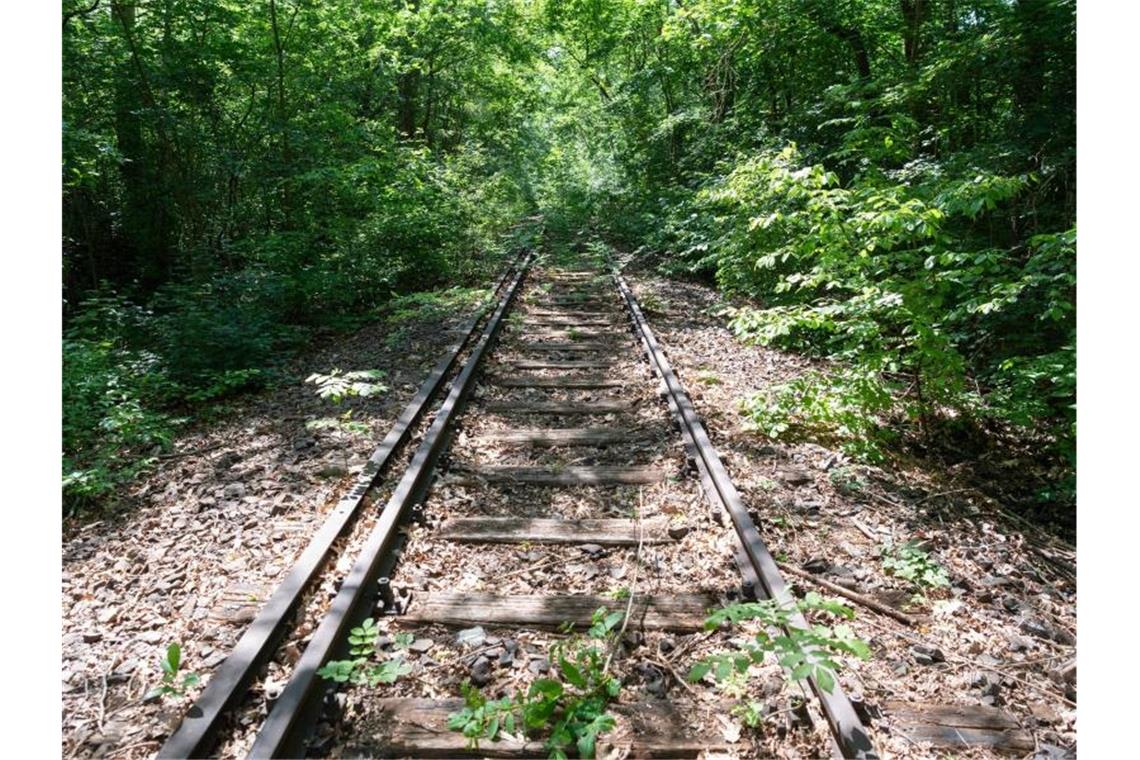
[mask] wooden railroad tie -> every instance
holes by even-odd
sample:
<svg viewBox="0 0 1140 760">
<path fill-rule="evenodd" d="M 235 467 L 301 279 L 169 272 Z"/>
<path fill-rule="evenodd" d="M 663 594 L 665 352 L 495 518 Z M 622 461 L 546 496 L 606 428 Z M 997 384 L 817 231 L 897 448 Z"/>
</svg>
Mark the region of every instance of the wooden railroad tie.
<svg viewBox="0 0 1140 760">
<path fill-rule="evenodd" d="M 396 619 L 398 623 L 440 624 L 455 627 L 484 626 L 488 627 L 513 626 L 549 629 L 557 629 L 568 623 L 578 629 L 589 628 L 596 610 L 624 611 L 630 600 L 617 600 L 607 596 L 584 594 L 499 594 L 484 592 L 459 591 L 422 594 L 414 597 L 408 613 Z M 709 594 L 697 593 L 676 593 L 657 595 L 633 595 L 628 628 L 688 632 L 701 631 L 710 609 L 716 607 L 716 598 Z"/>
<path fill-rule="evenodd" d="M 933 748 L 955 750 L 975 747 L 1021 755 L 1034 750 L 1036 746 L 1032 735 L 1025 731 L 1011 715 L 998 708 L 978 705 L 957 705 L 890 701 L 883 705 L 893 728 L 914 742 L 930 744 Z"/>
<path fill-rule="evenodd" d="M 541 740 L 501 739 L 497 741 L 481 741 L 477 749 L 470 749 L 463 734 L 448 729 L 448 716 L 463 709 L 464 701 L 458 698 L 440 699 L 403 697 L 375 700 L 379 708 L 377 717 L 365 719 L 346 753 L 349 757 L 399 757 L 434 758 L 472 757 L 515 758 L 547 757 L 548 751 Z M 723 752 L 729 749 L 722 734 L 708 732 L 695 717 L 702 711 L 686 701 L 654 700 L 630 704 L 612 704 L 606 710 L 616 716 L 617 727 L 598 738 L 599 749 L 616 748 L 621 756 L 644 758 L 697 758 L 708 752 Z"/>
<path fill-rule="evenodd" d="M 593 544 L 619 546 L 637 545 L 639 541 L 638 521 L 630 519 L 578 519 L 572 520 L 544 518 L 489 517 L 462 517 L 448 520 L 441 525 L 439 536 L 446 540 L 465 543 Z M 645 544 L 660 544 L 674 541 L 669 532 L 669 520 L 665 518 L 653 518 L 641 522 L 640 537 Z"/>
<path fill-rule="evenodd" d="M 567 319 L 593 319 L 610 318 L 611 323 L 624 315 L 613 309 L 558 309 L 554 310 L 541 308 L 533 308 L 526 312 L 527 316 L 544 317 L 553 317 Z"/>
<path fill-rule="evenodd" d="M 630 412 L 635 407 L 631 402 L 619 399 L 596 399 L 578 402 L 515 402 L 493 401 L 484 405 L 487 411 L 502 413 L 576 415 L 599 415 Z"/>
<path fill-rule="evenodd" d="M 614 361 L 598 360 L 510 360 L 505 363 L 519 370 L 548 369 L 574 370 L 579 369 L 608 369 L 614 366 Z"/>
<path fill-rule="evenodd" d="M 525 302 L 535 307 L 554 307 L 559 308 L 574 307 L 579 308 L 588 307 L 618 314 L 625 314 L 621 310 L 616 299 L 599 296 L 550 295 L 539 299 L 533 299 Z"/>
<path fill-rule="evenodd" d="M 635 485 L 656 483 L 667 479 L 667 472 L 662 468 L 650 466 L 573 466 L 560 468 L 515 466 L 484 465 L 465 467 L 458 475 L 457 482 L 471 484 L 482 482 L 551 486 L 572 485 Z"/>
<path fill-rule="evenodd" d="M 586 325 L 582 327 L 589 329 L 578 329 L 578 325 L 573 324 L 553 325 L 528 323 L 522 326 L 526 328 L 526 333 L 519 333 L 518 337 L 542 340 L 610 342 L 616 344 L 628 338 L 624 328 L 619 329 L 615 326 L 605 329 L 596 325 Z"/>
<path fill-rule="evenodd" d="M 593 300 L 612 299 L 614 294 L 607 288 L 600 289 L 591 283 L 585 282 L 580 283 L 561 285 L 557 289 L 550 292 L 549 297 L 553 298 Z"/>
<path fill-rule="evenodd" d="M 478 437 L 478 441 L 491 441 L 507 444 L 543 447 L 568 446 L 605 446 L 617 443 L 626 443 L 645 439 L 649 436 L 642 432 L 631 432 L 619 429 L 594 427 L 596 428 L 563 428 L 532 430 L 524 429 L 512 429 L 499 431 Z"/>
<path fill-rule="evenodd" d="M 566 341 L 547 341 L 543 342 L 525 341 L 520 341 L 511 347 L 526 352 L 611 352 L 617 350 L 620 345 L 616 342 Z"/>
<path fill-rule="evenodd" d="M 573 342 L 577 343 L 596 342 L 627 346 L 628 335 L 623 328 L 622 330 L 613 329 L 605 331 L 594 331 L 586 332 L 574 329 L 553 328 L 549 329 L 530 329 L 524 332 L 518 332 L 513 336 L 520 342 Z"/>
<path fill-rule="evenodd" d="M 532 316 L 528 316 L 526 320 L 527 325 L 570 327 L 609 327 L 618 324 L 615 320 L 596 317 Z"/>
<path fill-rule="evenodd" d="M 517 376 L 515 377 L 498 377 L 491 379 L 494 384 L 503 387 L 526 388 L 583 388 L 587 389 L 621 387 L 627 384 L 623 380 L 614 378 L 592 377 L 567 377 L 563 376 L 549 377 L 529 377 Z"/>
</svg>

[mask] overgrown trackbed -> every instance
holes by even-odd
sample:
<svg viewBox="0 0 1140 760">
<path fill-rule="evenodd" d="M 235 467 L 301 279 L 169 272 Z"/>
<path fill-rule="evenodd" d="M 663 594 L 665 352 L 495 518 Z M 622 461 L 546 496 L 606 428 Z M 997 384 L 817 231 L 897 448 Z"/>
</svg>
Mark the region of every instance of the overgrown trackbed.
<svg viewBox="0 0 1140 760">
<path fill-rule="evenodd" d="M 597 608 L 632 612 L 613 664 L 625 686 L 614 708 L 618 725 L 602 742 L 636 753 L 674 756 L 712 751 L 765 755 L 799 752 L 869 756 L 891 736 L 994 749 L 1032 749 L 1032 737 L 1007 714 L 991 706 L 933 709 L 930 703 L 886 704 L 864 683 L 854 706 L 845 694 L 846 678 L 830 693 L 815 687 L 815 697 L 785 686 L 777 666 L 766 664 L 746 692 L 767 701 L 774 730 L 743 739 L 720 694 L 684 682 L 691 663 L 729 643 L 735 632 L 701 633 L 707 610 L 752 594 L 787 598 L 780 572 L 626 282 L 595 271 L 561 270 L 521 261 L 500 283 L 498 309 L 461 329 L 390 433 L 265 605 L 235 598 L 229 606 L 237 615 L 257 615 L 159 754 L 174 757 L 214 753 L 260 757 L 357 752 L 371 755 L 448 756 L 464 751 L 464 738 L 444 726 L 462 680 L 471 678 L 489 693 L 507 693 L 545 673 L 560 624 L 586 626 Z M 344 654 L 349 628 L 369 616 L 379 618 L 390 651 L 395 633 L 411 633 L 410 676 L 375 693 L 357 686 L 331 702 L 317 668 Z M 539 744 L 502 740 L 479 750 L 517 756 L 545 752 Z M 437 407 L 432 404 L 450 380 L 450 392 Z"/>
</svg>

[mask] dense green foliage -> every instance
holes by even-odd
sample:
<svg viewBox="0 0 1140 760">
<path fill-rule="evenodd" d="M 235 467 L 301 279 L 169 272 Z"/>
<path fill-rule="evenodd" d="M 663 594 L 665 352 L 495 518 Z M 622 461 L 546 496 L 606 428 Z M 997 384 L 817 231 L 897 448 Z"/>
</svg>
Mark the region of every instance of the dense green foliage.
<svg viewBox="0 0 1140 760">
<path fill-rule="evenodd" d="M 534 206 L 526 168 L 537 144 L 526 117 L 537 97 L 526 66 L 534 51 L 520 7 L 479 2 L 347 2 L 172 0 L 85 2 L 64 2 L 64 409 L 65 491 L 71 504 L 89 503 L 138 471 L 171 439 L 173 408 L 259 385 L 278 360 L 315 325 L 353 326 L 397 295 L 464 281 L 481 282 L 498 262 L 505 230 Z"/>
<path fill-rule="evenodd" d="M 179 405 L 255 386 L 311 325 L 351 326 L 400 294 L 477 281 L 495 262 L 503 231 L 523 216 L 542 211 L 548 233 L 570 239 L 583 232 L 659 262 L 665 271 L 707 277 L 740 300 L 728 319 L 741 338 L 832 358 L 817 372 L 743 402 L 763 433 L 826 438 L 862 458 L 878 459 L 899 442 L 976 454 L 976 439 L 1020 440 L 1054 462 L 1041 499 L 1068 503 L 1075 470 L 1075 4 L 1069 0 L 380 0 L 258 0 L 140 0 L 136 2 L 64 2 L 64 118 L 65 473 L 76 496 L 97 496 L 168 441 Z"/>
<path fill-rule="evenodd" d="M 978 455 L 975 439 L 1021 440 L 1056 462 L 1038 498 L 1065 504 L 1073 497 L 1075 446 L 1075 4 L 1064 0 L 761 0 L 603 3 L 573 0 L 547 6 L 546 18 L 559 43 L 553 65 L 576 74 L 560 80 L 576 116 L 561 112 L 558 123 L 591 125 L 562 155 L 573 155 L 561 172 L 579 187 L 576 223 L 591 224 L 613 242 L 656 255 L 666 271 L 706 275 L 747 304 L 730 313 L 732 328 L 745 340 L 806 351 L 838 361 L 833 367 L 764 392 L 743 405 L 760 430 L 771 435 L 810 435 L 841 444 L 853 455 L 878 460 L 901 434 L 923 448 L 956 449 L 964 458 Z"/>
</svg>

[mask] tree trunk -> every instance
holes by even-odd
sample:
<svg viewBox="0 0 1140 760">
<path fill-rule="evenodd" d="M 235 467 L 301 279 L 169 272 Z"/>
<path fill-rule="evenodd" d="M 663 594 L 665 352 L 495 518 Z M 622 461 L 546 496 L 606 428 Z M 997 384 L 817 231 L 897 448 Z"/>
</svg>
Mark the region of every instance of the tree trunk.
<svg viewBox="0 0 1140 760">
<path fill-rule="evenodd" d="M 869 52 L 860 30 L 855 26 L 843 23 L 831 15 L 836 11 L 830 4 L 823 2 L 813 2 L 806 7 L 807 14 L 819 24 L 821 28 L 847 43 L 853 52 L 856 69 L 861 80 L 870 81 L 872 74 Z"/>
<path fill-rule="evenodd" d="M 278 173 L 282 194 L 282 208 L 284 225 L 287 229 L 290 225 L 292 202 L 288 173 L 293 166 L 289 136 L 284 75 L 284 52 L 279 27 L 276 4 L 276 0 L 269 0 L 270 16 L 276 63 L 277 96 L 276 101 L 276 129 L 278 133 L 281 167 Z"/>
<path fill-rule="evenodd" d="M 398 83 L 399 112 L 398 117 L 400 130 L 406 138 L 411 139 L 415 137 L 417 129 L 416 120 L 416 102 L 419 86 L 420 74 L 418 70 L 412 69 L 400 75 Z"/>
<path fill-rule="evenodd" d="M 917 66 L 922 53 L 922 31 L 923 23 L 929 15 L 929 6 L 926 0 L 900 0 L 900 9 L 904 23 L 903 34 L 904 54 L 907 65 L 912 68 Z"/>
<path fill-rule="evenodd" d="M 426 85 L 425 104 L 422 128 L 424 139 L 428 146 L 432 145 L 431 133 L 430 128 L 433 114 L 435 74 L 434 67 L 434 55 L 428 58 L 428 70 L 426 80 Z"/>
<path fill-rule="evenodd" d="M 123 212 L 123 234 L 134 253 L 135 271 L 145 289 L 153 289 L 167 279 L 172 268 L 170 244 L 172 222 L 166 190 L 169 180 L 164 170 L 169 147 L 164 143 L 157 152 L 159 167 L 154 167 L 154 159 L 144 137 L 141 112 L 146 105 L 155 110 L 154 97 L 148 97 L 149 89 L 135 37 L 135 4 L 112 2 L 112 14 L 118 22 L 128 49 L 127 59 L 115 75 L 114 125 L 117 146 L 123 159 L 120 169 L 124 187 Z"/>
<path fill-rule="evenodd" d="M 417 100 L 419 96 L 421 73 L 418 66 L 413 67 L 410 61 L 414 58 L 416 50 L 416 41 L 413 37 L 400 45 L 401 51 L 406 57 L 409 63 L 404 64 L 408 67 L 399 75 L 397 81 L 398 111 L 397 117 L 399 130 L 406 139 L 414 139 L 417 131 Z M 404 0 L 404 6 L 413 13 L 419 13 L 419 0 Z"/>
</svg>

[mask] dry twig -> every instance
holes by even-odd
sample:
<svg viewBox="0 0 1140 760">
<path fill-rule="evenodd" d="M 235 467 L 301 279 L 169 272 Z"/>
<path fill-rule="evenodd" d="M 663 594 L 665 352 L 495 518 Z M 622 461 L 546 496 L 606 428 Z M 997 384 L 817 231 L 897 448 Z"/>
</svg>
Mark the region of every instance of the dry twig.
<svg viewBox="0 0 1140 760">
<path fill-rule="evenodd" d="M 840 595 L 867 608 L 892 618 L 912 628 L 916 622 L 914 618 L 874 599 L 859 593 L 850 590 L 802 570 L 779 562 L 778 567 L 783 571 L 808 580 L 832 592 Z"/>
</svg>

